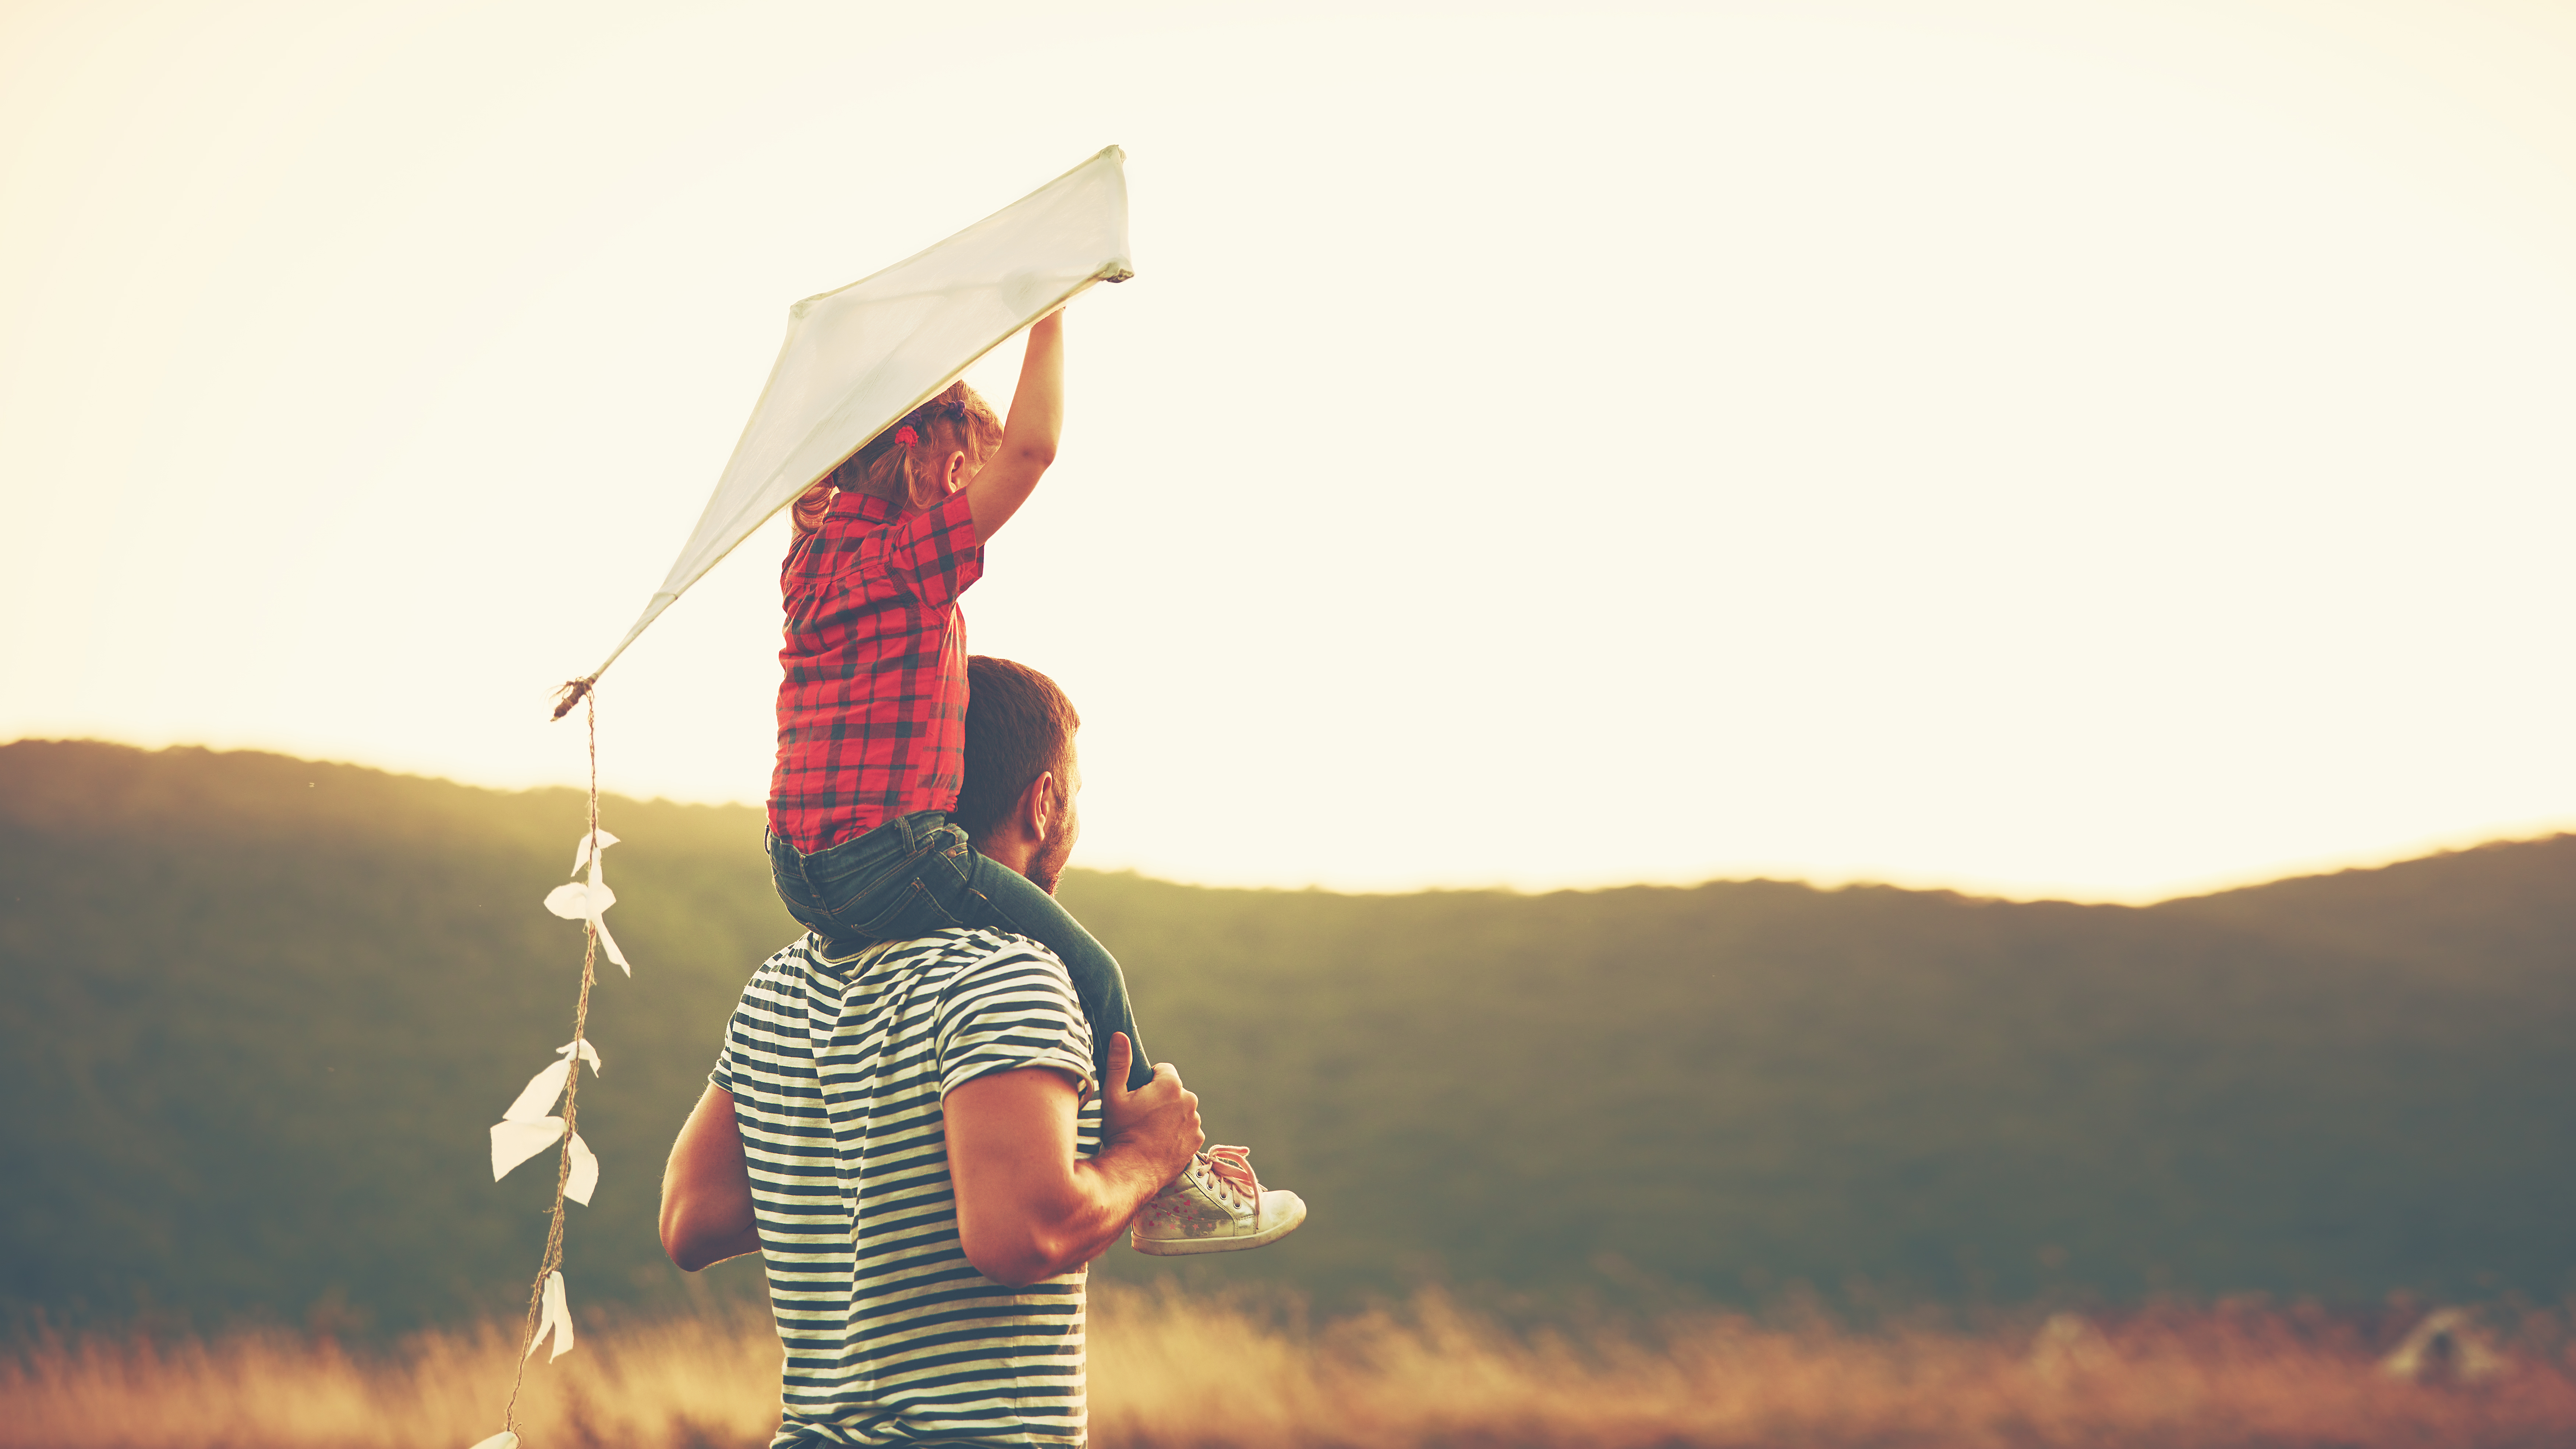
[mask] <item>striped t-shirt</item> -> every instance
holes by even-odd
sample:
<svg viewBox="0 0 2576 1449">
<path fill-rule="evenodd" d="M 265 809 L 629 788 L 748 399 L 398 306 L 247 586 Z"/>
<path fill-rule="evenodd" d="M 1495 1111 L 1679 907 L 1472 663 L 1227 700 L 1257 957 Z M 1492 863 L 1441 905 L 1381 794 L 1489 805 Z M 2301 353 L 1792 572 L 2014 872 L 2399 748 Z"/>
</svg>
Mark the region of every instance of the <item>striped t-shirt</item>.
<svg viewBox="0 0 2576 1449">
<path fill-rule="evenodd" d="M 772 1444 L 1075 1446 L 1084 1443 L 1084 1270 L 1015 1290 L 984 1276 L 963 1256 L 940 1107 L 945 1092 L 986 1073 L 1043 1065 L 1082 1083 L 1078 1153 L 1098 1151 L 1100 1107 L 1093 1085 L 1091 1034 L 1064 966 L 1040 944 L 1000 932 L 952 930 L 832 962 L 810 934 L 766 960 L 745 988 L 710 1080 L 733 1095 L 784 1361 L 781 1428 Z"/>
</svg>

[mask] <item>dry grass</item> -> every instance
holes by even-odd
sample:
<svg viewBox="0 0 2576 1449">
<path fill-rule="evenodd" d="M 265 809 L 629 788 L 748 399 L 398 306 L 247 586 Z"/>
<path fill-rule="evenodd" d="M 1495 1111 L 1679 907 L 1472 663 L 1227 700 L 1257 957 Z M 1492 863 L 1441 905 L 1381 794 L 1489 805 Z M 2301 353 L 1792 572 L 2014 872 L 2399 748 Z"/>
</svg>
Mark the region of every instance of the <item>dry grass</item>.
<svg viewBox="0 0 2576 1449">
<path fill-rule="evenodd" d="M 1678 1449 L 1682 1446 L 2193 1446 L 2442 1446 L 2446 1449 L 2576 1443 L 2576 1391 L 2557 1314 L 2530 1314 L 2495 1337 L 2502 1367 L 2477 1383 L 2417 1383 L 2381 1372 L 2382 1331 L 2314 1313 L 2218 1309 L 2138 1313 L 2100 1327 L 2062 1316 L 2039 1328 L 1840 1330 L 1818 1319 L 1792 1327 L 1723 1315 L 1669 1318 L 1646 1332 L 1508 1331 L 1433 1296 L 1400 1314 L 1362 1317 L 1308 1332 L 1256 1313 L 1175 1298 L 1102 1294 L 1093 1329 L 1093 1439 L 1105 1449 L 1542 1446 L 1546 1449 Z M 210 1342 L 39 1341 L 0 1361 L 0 1445 L 52 1449 L 272 1446 L 276 1449 L 463 1449 L 497 1427 L 496 1388 L 507 1383 L 508 1340 L 493 1331 L 417 1336 L 379 1359 L 281 1333 L 241 1333 Z M 720 1317 L 596 1324 L 561 1363 L 531 1370 L 521 1421 L 530 1447 L 760 1445 L 774 1426 L 777 1352 L 764 1318 Z M 2483 1349 L 2451 1361 L 2493 1366 Z"/>
</svg>

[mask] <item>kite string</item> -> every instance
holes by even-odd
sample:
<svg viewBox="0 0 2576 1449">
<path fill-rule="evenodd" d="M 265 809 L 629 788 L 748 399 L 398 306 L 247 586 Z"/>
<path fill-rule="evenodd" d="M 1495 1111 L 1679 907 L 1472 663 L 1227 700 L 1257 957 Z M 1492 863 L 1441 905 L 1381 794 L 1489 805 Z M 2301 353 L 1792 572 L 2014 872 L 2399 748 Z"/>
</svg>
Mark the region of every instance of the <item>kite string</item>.
<svg viewBox="0 0 2576 1449">
<path fill-rule="evenodd" d="M 576 1105 L 586 1031 L 587 1011 L 594 982 L 598 942 L 596 907 L 585 921 L 585 953 L 568 1066 L 563 1114 L 564 1126 L 546 1247 L 533 1283 L 510 1395 L 504 1412 L 504 1431 L 515 1433 L 515 1408 L 539 1325 L 544 1292 L 549 1278 L 562 1264 L 566 1198 L 576 1121 Z M 579 680 L 566 688 L 580 690 L 571 697 L 585 700 L 589 761 L 588 818 L 590 857 L 594 870 L 599 857 L 599 800 L 596 741 L 596 698 L 590 689 L 595 680 Z"/>
</svg>

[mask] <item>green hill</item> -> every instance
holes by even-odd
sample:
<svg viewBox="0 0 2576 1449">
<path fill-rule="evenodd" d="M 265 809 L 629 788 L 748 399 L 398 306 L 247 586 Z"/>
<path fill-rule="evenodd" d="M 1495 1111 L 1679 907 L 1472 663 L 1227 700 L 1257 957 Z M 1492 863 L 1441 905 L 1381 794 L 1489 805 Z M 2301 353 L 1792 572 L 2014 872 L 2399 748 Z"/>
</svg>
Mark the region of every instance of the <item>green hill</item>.
<svg viewBox="0 0 2576 1449">
<path fill-rule="evenodd" d="M 1430 1278 L 1539 1291 L 1656 1281 L 1756 1297 L 1795 1280 L 1906 1297 L 2014 1299 L 2073 1284 L 2128 1298 L 2164 1287 L 2374 1297 L 2386 1292 L 2560 1294 L 2576 1264 L 2576 1108 L 2563 1049 L 2576 1018 L 2576 837 L 2560 836 L 2132 910 L 1764 882 L 1542 895 L 1211 891 L 1123 876 L 1071 875 L 1066 900 L 1127 962 L 1149 1041 L 1204 1097 L 1212 1131 L 1314 1204 L 1310 1226 L 1272 1250 L 1186 1267 L 1197 1281 L 1293 1281 L 1332 1303 Z M 580 931 L 537 905 L 567 869 L 583 806 L 568 790 L 503 793 L 260 754 L 21 741 L 0 750 L 0 1228 L 0 1304 L 57 1315 L 327 1313 L 391 1327 L 512 1306 L 542 1242 L 543 1167 L 490 1183 L 484 1129 L 568 1031 Z M 583 1097 L 583 1130 L 606 1164 L 596 1207 L 574 1210 L 568 1273 L 579 1302 L 646 1301 L 702 1290 L 661 1261 L 651 1225 L 660 1164 L 743 978 L 795 929 L 768 891 L 756 810 L 609 800 L 616 929 L 638 973 L 602 979 L 592 1022 L 608 1071 Z M 1103 1271 L 1141 1278 L 1148 1264 L 1118 1249 Z M 738 1264 L 708 1276 L 741 1291 L 758 1275 Z"/>
</svg>

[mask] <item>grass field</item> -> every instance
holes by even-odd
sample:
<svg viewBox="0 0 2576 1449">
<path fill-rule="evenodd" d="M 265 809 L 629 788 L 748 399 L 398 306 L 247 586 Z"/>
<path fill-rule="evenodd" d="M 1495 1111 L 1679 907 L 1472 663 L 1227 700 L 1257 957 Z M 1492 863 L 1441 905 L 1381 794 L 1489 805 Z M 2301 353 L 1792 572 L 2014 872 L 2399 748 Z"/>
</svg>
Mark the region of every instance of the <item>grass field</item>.
<svg viewBox="0 0 2576 1449">
<path fill-rule="evenodd" d="M 1093 1442 L 1102 1446 L 1406 1449 L 1416 1445 L 1668 1449 L 1678 1446 L 2191 1446 L 2346 1446 L 2532 1446 L 2576 1442 L 2576 1394 L 2565 1314 L 2493 1311 L 2405 1378 L 2386 1367 L 2421 1311 L 2352 1316 L 2248 1306 L 2149 1309 L 2106 1319 L 1998 1315 L 1980 1329 L 1924 1321 L 1853 1330 L 1817 1314 L 1685 1315 L 1624 1329 L 1509 1329 L 1439 1298 L 1309 1328 L 1286 1316 L 1167 1296 L 1111 1291 L 1098 1298 L 1092 1332 Z M 242 1332 L 210 1341 L 34 1340 L 0 1363 L 0 1444 L 54 1449 L 269 1446 L 273 1449 L 462 1449 L 495 1430 L 511 1352 L 506 1331 L 417 1334 L 379 1356 L 284 1332 Z M 720 1314 L 697 1318 L 599 1320 L 565 1360 L 531 1369 L 519 1420 L 530 1449 L 760 1445 L 774 1428 L 777 1351 L 764 1317 Z"/>
</svg>

